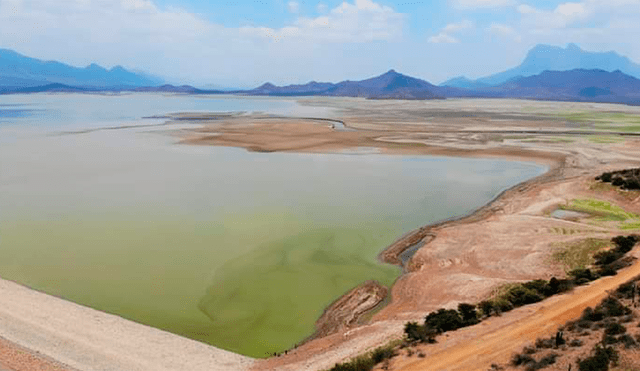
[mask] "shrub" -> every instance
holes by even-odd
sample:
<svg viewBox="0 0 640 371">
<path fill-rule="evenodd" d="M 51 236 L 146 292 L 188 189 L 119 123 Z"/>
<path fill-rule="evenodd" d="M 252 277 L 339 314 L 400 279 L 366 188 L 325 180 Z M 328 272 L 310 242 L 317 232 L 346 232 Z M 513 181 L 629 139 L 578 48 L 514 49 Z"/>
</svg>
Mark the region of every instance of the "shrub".
<svg viewBox="0 0 640 371">
<path fill-rule="evenodd" d="M 631 312 L 630 308 L 626 307 L 618 300 L 611 296 L 609 296 L 600 303 L 596 309 L 596 312 L 601 311 L 605 317 L 617 317 L 630 314 Z"/>
<path fill-rule="evenodd" d="M 455 330 L 461 327 L 463 327 L 463 323 L 462 319 L 456 310 L 439 309 L 437 312 L 433 312 L 428 315 L 425 319 L 425 326 L 427 329 L 431 329 L 435 330 L 440 333 Z"/>
<path fill-rule="evenodd" d="M 578 362 L 579 370 L 582 371 L 608 371 L 610 363 L 616 363 L 618 359 L 618 354 L 616 350 L 612 347 L 602 347 L 598 345 L 595 348 L 594 355 L 589 357 L 584 360 Z"/>
<path fill-rule="evenodd" d="M 535 346 L 539 349 L 543 349 L 552 348 L 554 344 L 554 339 L 550 338 L 538 338 L 536 341 Z"/>
<path fill-rule="evenodd" d="M 377 364 L 383 362 L 384 360 L 392 358 L 395 354 L 393 347 L 389 346 L 385 346 L 387 347 L 380 347 L 375 349 L 371 354 L 371 358 L 375 364 Z"/>
<path fill-rule="evenodd" d="M 523 306 L 524 305 L 538 302 L 543 300 L 545 298 L 536 291 L 525 287 L 520 285 L 518 285 L 509 290 L 507 298 L 513 305 L 515 307 Z"/>
<path fill-rule="evenodd" d="M 602 340 L 601 339 L 602 344 L 607 345 L 609 345 L 614 344 L 618 342 L 618 340 L 615 336 L 606 334 L 603 333 Z"/>
<path fill-rule="evenodd" d="M 577 284 L 581 284 L 592 281 L 596 278 L 593 274 L 591 270 L 587 268 L 580 268 L 570 271 L 568 274 L 573 277 L 573 278 L 576 283 Z"/>
<path fill-rule="evenodd" d="M 540 294 L 544 296 L 544 292 L 548 290 L 549 283 L 545 280 L 539 279 L 537 280 L 529 281 L 525 283 L 523 283 L 523 286 L 528 289 L 533 290 Z"/>
<path fill-rule="evenodd" d="M 494 312 L 495 310 L 498 314 L 501 312 L 507 312 L 513 309 L 514 307 L 512 303 L 508 300 L 504 298 L 500 298 L 493 301 Z"/>
<path fill-rule="evenodd" d="M 579 339 L 573 339 L 568 343 L 570 347 L 579 347 L 583 345 L 583 341 Z"/>
<path fill-rule="evenodd" d="M 339 363 L 329 370 L 332 371 L 368 371 L 372 369 L 375 365 L 375 364 L 371 358 L 367 356 L 360 356 L 349 361 L 345 363 Z"/>
<path fill-rule="evenodd" d="M 555 363 L 559 355 L 555 353 L 550 353 L 536 362 L 532 363 L 527 366 L 527 371 L 533 371 L 542 369 Z"/>
<path fill-rule="evenodd" d="M 626 327 L 618 323 L 613 322 L 613 323 L 608 324 L 605 329 L 604 333 L 610 335 L 615 335 L 622 334 L 626 332 Z"/>
<path fill-rule="evenodd" d="M 618 337 L 618 342 L 623 344 L 624 345 L 626 349 L 639 347 L 638 346 L 638 344 L 634 338 L 627 334 L 622 335 Z"/>
<path fill-rule="evenodd" d="M 624 299 L 630 299 L 633 297 L 634 293 L 635 286 L 635 282 L 628 282 L 624 284 L 619 286 L 615 292 L 617 297 Z"/>
<path fill-rule="evenodd" d="M 525 365 L 529 364 L 534 363 L 536 362 L 534 358 L 529 355 L 525 354 L 516 354 L 512 357 L 511 364 L 515 366 Z"/>
<path fill-rule="evenodd" d="M 623 253 L 620 252 L 615 250 L 611 250 L 607 251 L 602 251 L 594 255 L 595 263 L 597 265 L 603 266 L 614 262 L 620 258 L 622 257 Z"/>
<path fill-rule="evenodd" d="M 617 270 L 614 268 L 613 264 L 609 264 L 605 266 L 599 271 L 599 274 L 602 276 L 614 276 L 617 274 Z"/>
<path fill-rule="evenodd" d="M 472 325 L 478 323 L 478 316 L 475 305 L 464 303 L 460 303 L 458 306 L 458 312 L 462 319 L 463 325 L 466 326 Z"/>
<path fill-rule="evenodd" d="M 484 300 L 486 301 L 481 301 L 478 305 L 479 308 L 484 316 L 490 316 L 491 314 L 494 310 L 494 304 L 490 301 Z"/>
<path fill-rule="evenodd" d="M 587 307 L 583 312 L 579 322 L 578 320 L 578 326 L 583 327 L 581 326 L 580 325 L 580 321 L 586 321 L 595 322 L 600 321 L 605 318 L 604 317 L 603 312 L 600 310 L 597 311 L 590 307 Z"/>
<path fill-rule="evenodd" d="M 432 343 L 435 342 L 435 335 L 436 335 L 435 331 L 426 328 L 422 326 L 415 322 L 409 322 L 405 324 L 405 328 L 404 330 L 407 337 L 409 341 L 416 341 Z"/>
<path fill-rule="evenodd" d="M 616 250 L 624 254 L 625 253 L 629 252 L 638 241 L 638 237 L 634 235 L 629 235 L 631 236 L 617 236 L 613 238 L 612 237 L 612 241 L 616 246 Z"/>
<path fill-rule="evenodd" d="M 389 346 L 377 348 L 368 354 L 357 357 L 345 363 L 337 363 L 329 371 L 368 371 L 374 368 L 376 364 L 380 363 L 394 356 L 395 354 L 393 347 Z"/>
<path fill-rule="evenodd" d="M 601 175 L 602 176 L 596 177 L 596 180 L 600 180 L 607 183 L 611 182 L 612 178 L 612 173 L 610 172 L 606 172 Z"/>
</svg>

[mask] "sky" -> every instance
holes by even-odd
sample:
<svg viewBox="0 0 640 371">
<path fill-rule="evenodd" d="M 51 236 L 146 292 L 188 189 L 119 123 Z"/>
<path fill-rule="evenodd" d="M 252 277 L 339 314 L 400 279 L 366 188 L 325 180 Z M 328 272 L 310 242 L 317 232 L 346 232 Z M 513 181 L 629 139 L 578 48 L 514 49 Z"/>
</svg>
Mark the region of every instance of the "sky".
<svg viewBox="0 0 640 371">
<path fill-rule="evenodd" d="M 47 60 L 56 60 L 76 66 L 85 66 L 94 62 L 108 68 L 118 65 L 160 76 L 173 83 L 188 83 L 201 87 L 253 87 L 268 81 L 277 84 L 305 83 L 312 80 L 333 82 L 369 78 L 391 69 L 435 83 L 460 75 L 475 78 L 492 74 L 518 65 L 533 46 L 539 43 L 562 46 L 572 42 L 589 51 L 615 51 L 640 63 L 640 0 L 446 0 L 95 0 L 0 0 L 0 48 L 12 49 L 31 57 Z"/>
</svg>

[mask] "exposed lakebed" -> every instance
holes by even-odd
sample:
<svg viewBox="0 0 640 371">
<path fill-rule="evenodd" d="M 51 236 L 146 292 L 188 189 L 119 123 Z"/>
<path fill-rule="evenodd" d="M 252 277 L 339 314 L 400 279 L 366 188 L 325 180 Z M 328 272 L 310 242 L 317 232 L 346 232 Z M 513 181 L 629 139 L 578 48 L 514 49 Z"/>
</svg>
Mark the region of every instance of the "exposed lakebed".
<svg viewBox="0 0 640 371">
<path fill-rule="evenodd" d="M 419 156 L 397 156 L 365 153 L 322 154 L 254 153 L 234 148 L 177 145 L 165 131 L 181 125 L 65 134 L 61 132 L 118 126 L 160 124 L 163 120 L 144 120 L 140 118 L 177 112 L 209 111 L 213 112 L 256 111 L 326 117 L 331 112 L 313 107 L 300 107 L 292 100 L 231 97 L 200 97 L 145 94 L 115 95 L 41 94 L 0 96 L 0 108 L 13 111 L 0 116 L 0 276 L 85 305 L 247 355 L 259 357 L 288 348 L 310 335 L 324 307 L 358 284 L 371 278 L 390 286 L 401 270 L 375 260 L 378 253 L 402 234 L 414 228 L 443 219 L 463 215 L 483 205 L 505 188 L 542 173 L 546 168 L 522 162 Z"/>
</svg>

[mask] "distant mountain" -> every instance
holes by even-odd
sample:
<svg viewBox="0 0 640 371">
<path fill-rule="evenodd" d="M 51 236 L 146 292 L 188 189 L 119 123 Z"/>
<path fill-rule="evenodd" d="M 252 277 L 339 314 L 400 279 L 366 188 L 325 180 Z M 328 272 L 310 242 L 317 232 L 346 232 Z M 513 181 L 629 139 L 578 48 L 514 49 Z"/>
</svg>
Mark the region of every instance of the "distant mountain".
<svg viewBox="0 0 640 371">
<path fill-rule="evenodd" d="M 141 87 L 128 89 L 124 89 L 124 91 L 143 92 L 162 92 L 173 93 L 196 94 L 220 94 L 225 92 L 218 90 L 206 90 L 198 89 L 192 86 L 187 85 L 176 86 L 168 84 L 163 85 L 155 87 Z"/>
<path fill-rule="evenodd" d="M 483 88 L 489 86 L 489 85 L 479 82 L 475 80 L 472 80 L 463 76 L 459 76 L 448 80 L 440 84 L 441 87 L 452 87 L 457 88 L 470 89 Z"/>
<path fill-rule="evenodd" d="M 60 84 L 71 86 L 93 88 L 121 88 L 159 85 L 163 82 L 161 79 L 144 74 L 131 72 L 120 66 L 108 70 L 96 64 L 92 64 L 84 68 L 79 68 L 53 61 L 44 61 L 24 56 L 14 51 L 6 49 L 0 49 L 0 87 L 18 89 L 30 87 L 45 86 L 51 84 Z"/>
<path fill-rule="evenodd" d="M 584 51 L 575 44 L 568 44 L 566 48 L 540 44 L 530 50 L 522 63 L 518 66 L 503 72 L 475 80 L 460 77 L 449 80 L 440 85 L 447 86 L 472 89 L 480 88 L 484 86 L 496 86 L 515 78 L 532 76 L 547 71 L 564 71 L 578 69 L 598 69 L 610 72 L 618 70 L 628 75 L 640 78 L 640 65 L 633 62 L 628 58 L 613 52 L 592 52 Z"/>
<path fill-rule="evenodd" d="M 267 83 L 255 89 L 242 92 L 249 95 L 299 96 L 311 95 L 353 97 L 360 97 L 372 99 L 439 99 L 444 98 L 440 88 L 425 81 L 404 75 L 392 70 L 386 73 L 376 77 L 360 81 L 345 81 L 334 84 L 313 82 L 302 85 L 292 85 L 280 87 Z"/>
<path fill-rule="evenodd" d="M 98 93 L 102 92 L 107 93 L 134 92 L 176 93 L 183 94 L 221 94 L 225 92 L 214 90 L 201 90 L 188 85 L 177 86 L 169 85 L 164 85 L 156 87 L 117 88 L 78 87 L 57 83 L 35 86 L 19 88 L 4 87 L 0 85 L 0 94 L 11 94 L 53 92 L 82 93 Z"/>
<path fill-rule="evenodd" d="M 251 95 L 261 95 L 284 96 L 307 95 L 317 95 L 328 90 L 335 85 L 331 83 L 320 83 L 313 81 L 303 85 L 291 85 L 280 87 L 274 85 L 270 83 L 266 83 L 255 89 L 248 91 Z"/>
<path fill-rule="evenodd" d="M 544 100 L 569 101 L 602 102 L 632 104 L 640 104 L 640 80 L 619 71 L 610 72 L 598 69 L 576 69 L 568 71 L 546 71 L 534 76 L 514 78 L 500 85 L 476 89 L 464 89 L 446 88 L 446 97 L 472 97 L 529 99 Z"/>
</svg>

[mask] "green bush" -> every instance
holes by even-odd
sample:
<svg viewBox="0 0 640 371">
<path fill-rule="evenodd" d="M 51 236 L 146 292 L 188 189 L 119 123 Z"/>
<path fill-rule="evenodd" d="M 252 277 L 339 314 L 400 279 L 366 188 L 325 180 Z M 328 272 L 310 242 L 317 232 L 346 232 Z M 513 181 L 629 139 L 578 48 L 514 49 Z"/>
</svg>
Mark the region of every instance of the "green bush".
<svg viewBox="0 0 640 371">
<path fill-rule="evenodd" d="M 424 326 L 422 326 L 415 322 L 409 322 L 405 324 L 404 330 L 409 341 L 415 341 L 433 343 L 435 342 L 435 335 L 438 333 L 432 329 L 428 329 Z"/>
<path fill-rule="evenodd" d="M 538 302 L 544 299 L 543 295 L 540 294 L 536 291 L 519 285 L 510 289 L 506 297 L 513 305 L 515 307 L 523 306 L 524 305 Z"/>
<path fill-rule="evenodd" d="M 632 235 L 628 236 L 617 236 L 613 238 L 612 237 L 612 241 L 616 246 L 616 250 L 620 251 L 621 253 L 625 253 L 629 252 L 638 241 L 638 236 Z"/>
<path fill-rule="evenodd" d="M 464 326 L 463 321 L 459 314 L 456 310 L 449 310 L 440 308 L 437 312 L 433 312 L 428 315 L 425 319 L 425 324 L 424 324 L 427 329 L 431 329 L 435 330 L 440 333 L 455 330 Z"/>
<path fill-rule="evenodd" d="M 489 317 L 494 310 L 494 305 L 495 304 L 490 301 L 486 300 L 485 301 L 481 301 L 478 305 L 478 306 L 481 311 L 483 315 Z"/>
<path fill-rule="evenodd" d="M 387 347 L 380 347 L 375 349 L 371 354 L 371 358 L 375 364 L 378 364 L 384 361 L 384 360 L 392 358 L 395 354 L 395 352 L 394 348 L 390 346 L 385 346 Z"/>
<path fill-rule="evenodd" d="M 392 358 L 395 354 L 394 348 L 391 345 L 378 348 L 366 355 L 359 356 L 344 363 L 338 363 L 331 368 L 330 371 L 369 371 L 373 369 L 375 365 L 380 363 L 387 359 Z"/>
<path fill-rule="evenodd" d="M 476 310 L 476 306 L 471 304 L 465 303 L 460 303 L 458 306 L 458 312 L 461 317 L 464 326 L 468 326 L 473 325 L 479 322 L 478 319 L 478 315 Z"/>
<path fill-rule="evenodd" d="M 597 278 L 595 276 L 590 269 L 586 268 L 579 268 L 573 270 L 568 273 L 569 276 L 573 277 L 573 280 L 577 283 L 575 284 L 580 284 L 580 282 L 587 282 L 592 281 Z"/>
</svg>

